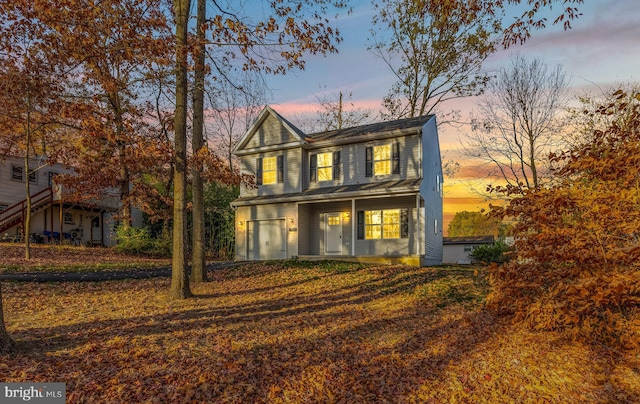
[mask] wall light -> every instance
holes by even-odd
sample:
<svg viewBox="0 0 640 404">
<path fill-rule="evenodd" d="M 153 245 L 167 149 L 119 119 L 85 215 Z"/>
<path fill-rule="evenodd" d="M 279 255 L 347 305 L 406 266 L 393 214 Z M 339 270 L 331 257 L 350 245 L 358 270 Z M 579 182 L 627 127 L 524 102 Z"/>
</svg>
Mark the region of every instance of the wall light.
<svg viewBox="0 0 640 404">
<path fill-rule="evenodd" d="M 350 212 L 345 212 L 344 215 L 344 217 L 348 219 L 350 216 Z"/>
<path fill-rule="evenodd" d="M 243 221 L 241 220 L 238 222 L 240 226 L 243 226 Z"/>
<path fill-rule="evenodd" d="M 292 223 L 294 222 L 294 218 L 289 218 L 289 222 Z"/>
</svg>

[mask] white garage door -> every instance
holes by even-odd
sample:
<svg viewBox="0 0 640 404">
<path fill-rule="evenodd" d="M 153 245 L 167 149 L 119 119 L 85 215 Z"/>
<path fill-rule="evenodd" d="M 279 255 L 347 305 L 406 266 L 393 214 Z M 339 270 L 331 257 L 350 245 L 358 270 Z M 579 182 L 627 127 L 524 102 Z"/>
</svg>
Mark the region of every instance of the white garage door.
<svg viewBox="0 0 640 404">
<path fill-rule="evenodd" d="M 248 221 L 248 231 L 247 236 L 248 240 L 248 256 L 250 260 L 261 260 L 282 259 L 286 259 L 286 224 L 284 219 L 276 219 L 272 220 Z"/>
</svg>

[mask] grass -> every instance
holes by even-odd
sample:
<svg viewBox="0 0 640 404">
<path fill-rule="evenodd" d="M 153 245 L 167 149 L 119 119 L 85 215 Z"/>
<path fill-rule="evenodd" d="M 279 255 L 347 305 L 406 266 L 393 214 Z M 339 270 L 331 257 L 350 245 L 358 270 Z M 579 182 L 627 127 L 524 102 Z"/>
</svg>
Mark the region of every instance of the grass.
<svg viewBox="0 0 640 404">
<path fill-rule="evenodd" d="M 18 355 L 0 357 L 0 381 L 62 381 L 67 383 L 67 402 L 166 402 L 275 403 L 323 402 L 359 403 L 524 402 L 632 402 L 640 400 L 640 359 L 636 353 L 612 353 L 598 347 L 568 341 L 554 333 L 536 333 L 512 326 L 506 319 L 495 316 L 482 307 L 489 289 L 484 271 L 465 267 L 418 268 L 323 262 L 317 263 L 276 262 L 267 264 L 254 264 L 213 272 L 213 281 L 192 286 L 197 298 L 181 301 L 167 301 L 168 279 L 51 284 L 3 283 L 6 328 L 21 347 Z"/>
</svg>

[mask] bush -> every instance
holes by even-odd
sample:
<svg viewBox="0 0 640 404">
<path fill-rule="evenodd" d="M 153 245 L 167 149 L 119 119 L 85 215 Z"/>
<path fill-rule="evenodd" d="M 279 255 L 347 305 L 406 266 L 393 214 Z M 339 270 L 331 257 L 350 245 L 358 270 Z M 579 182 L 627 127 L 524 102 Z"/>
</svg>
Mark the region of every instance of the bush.
<svg viewBox="0 0 640 404">
<path fill-rule="evenodd" d="M 480 246 L 476 248 L 472 251 L 470 255 L 473 260 L 485 263 L 502 263 L 507 261 L 507 256 L 504 254 L 509 251 L 510 247 L 502 241 L 498 241 L 492 244 Z"/>
<path fill-rule="evenodd" d="M 121 226 L 116 229 L 116 235 L 117 241 L 116 250 L 126 253 L 160 255 L 170 255 L 171 249 L 171 242 L 170 237 L 164 237 L 156 238 L 152 236 L 148 228 L 125 227 Z"/>
</svg>

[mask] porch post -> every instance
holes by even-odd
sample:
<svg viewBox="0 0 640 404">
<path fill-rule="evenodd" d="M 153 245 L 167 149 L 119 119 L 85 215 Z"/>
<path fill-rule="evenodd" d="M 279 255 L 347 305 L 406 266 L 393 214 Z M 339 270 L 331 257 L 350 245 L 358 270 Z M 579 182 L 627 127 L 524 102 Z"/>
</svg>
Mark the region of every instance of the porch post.
<svg viewBox="0 0 640 404">
<path fill-rule="evenodd" d="M 415 229 L 416 235 L 416 254 L 421 255 L 421 231 L 420 208 L 420 201 L 421 197 L 419 193 L 416 196 L 416 219 L 417 217 L 416 226 L 416 231 Z"/>
<path fill-rule="evenodd" d="M 357 219 L 355 209 L 355 199 L 352 199 L 351 216 L 351 221 L 352 229 L 351 236 L 352 234 L 351 247 L 351 255 L 355 257 L 355 243 L 356 239 L 357 225 L 356 221 Z"/>
</svg>

